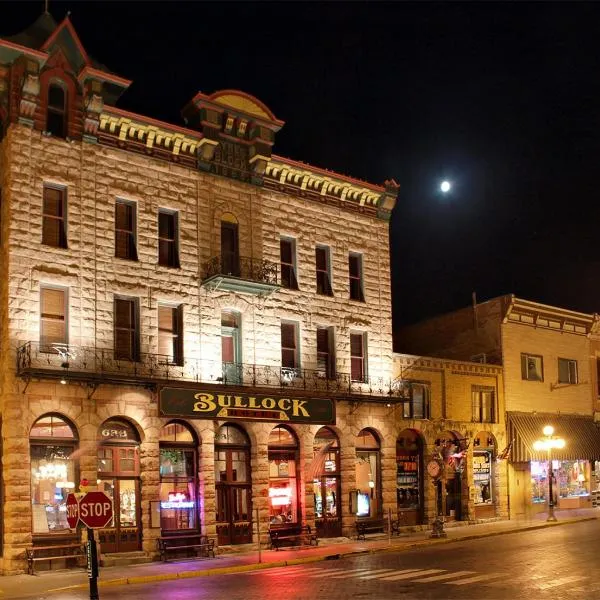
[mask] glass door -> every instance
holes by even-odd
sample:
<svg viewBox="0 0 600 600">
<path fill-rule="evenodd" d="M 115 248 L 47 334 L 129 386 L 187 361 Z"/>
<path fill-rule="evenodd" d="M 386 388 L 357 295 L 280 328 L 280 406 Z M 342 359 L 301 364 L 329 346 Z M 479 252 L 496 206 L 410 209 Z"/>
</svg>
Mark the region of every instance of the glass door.
<svg viewBox="0 0 600 600">
<path fill-rule="evenodd" d="M 221 319 L 221 336 L 223 380 L 227 384 L 238 384 L 242 382 L 242 370 L 241 359 L 239 315 L 233 312 L 227 311 L 223 311 Z"/>
<path fill-rule="evenodd" d="M 99 490 L 105 492 L 113 501 L 114 518 L 105 529 L 99 530 L 99 536 L 102 552 L 109 553 L 135 551 L 141 549 L 139 530 L 139 481 L 132 479 L 103 479 L 98 486 Z"/>
</svg>

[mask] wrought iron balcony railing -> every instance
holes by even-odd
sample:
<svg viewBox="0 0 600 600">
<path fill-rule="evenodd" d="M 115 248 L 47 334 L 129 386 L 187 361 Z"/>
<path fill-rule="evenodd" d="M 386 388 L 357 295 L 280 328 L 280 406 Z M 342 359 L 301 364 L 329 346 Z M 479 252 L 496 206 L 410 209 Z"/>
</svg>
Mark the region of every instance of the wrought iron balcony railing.
<svg viewBox="0 0 600 600">
<path fill-rule="evenodd" d="M 262 293 L 278 289 L 278 265 L 268 260 L 249 257 L 242 257 L 235 254 L 224 254 L 212 257 L 205 265 L 202 286 L 256 293 Z"/>
<path fill-rule="evenodd" d="M 170 382 L 213 384 L 241 387 L 274 388 L 338 396 L 356 395 L 365 396 L 375 396 L 391 399 L 396 403 L 404 402 L 397 382 L 381 377 L 371 377 L 363 381 L 353 381 L 349 374 L 339 373 L 328 377 L 324 371 L 300 368 L 287 368 L 275 365 L 242 364 L 186 358 L 181 365 L 174 364 L 168 355 L 141 353 L 137 361 L 118 359 L 112 349 L 106 349 L 58 344 L 43 346 L 36 342 L 28 342 L 17 348 L 17 375 L 24 378 L 35 377 L 94 383 L 153 385 Z"/>
</svg>

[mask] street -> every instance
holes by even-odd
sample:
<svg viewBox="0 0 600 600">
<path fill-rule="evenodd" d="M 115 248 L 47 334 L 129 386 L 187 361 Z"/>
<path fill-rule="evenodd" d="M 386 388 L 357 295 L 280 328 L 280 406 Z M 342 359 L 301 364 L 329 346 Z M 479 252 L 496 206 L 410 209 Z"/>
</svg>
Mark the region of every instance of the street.
<svg viewBox="0 0 600 600">
<path fill-rule="evenodd" d="M 265 600 L 269 598 L 292 600 L 323 598 L 330 600 L 362 598 L 393 599 L 532 599 L 600 599 L 600 568 L 597 563 L 600 547 L 600 521 L 589 521 L 566 526 L 439 545 L 407 552 L 368 554 L 341 559 L 241 573 L 100 589 L 100 599 L 107 600 L 126 598 L 138 600 L 214 600 L 224 598 L 228 600 Z M 46 594 L 28 597 L 52 600 L 83 600 L 89 597 L 87 590 L 50 591 Z"/>
</svg>

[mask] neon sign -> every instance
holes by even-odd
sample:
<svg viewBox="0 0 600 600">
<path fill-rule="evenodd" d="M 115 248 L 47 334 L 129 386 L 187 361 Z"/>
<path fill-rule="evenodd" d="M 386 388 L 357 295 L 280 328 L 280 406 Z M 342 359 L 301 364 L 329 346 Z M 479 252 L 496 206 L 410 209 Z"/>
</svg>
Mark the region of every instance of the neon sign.
<svg viewBox="0 0 600 600">
<path fill-rule="evenodd" d="M 291 504 L 292 489 L 288 488 L 269 488 L 269 495 L 271 502 L 271 506 L 283 506 Z"/>
<path fill-rule="evenodd" d="M 169 493 L 168 497 L 168 501 L 161 501 L 160 505 L 161 509 L 189 509 L 194 507 L 194 501 L 187 500 L 186 495 L 180 492 L 174 493 Z"/>
</svg>

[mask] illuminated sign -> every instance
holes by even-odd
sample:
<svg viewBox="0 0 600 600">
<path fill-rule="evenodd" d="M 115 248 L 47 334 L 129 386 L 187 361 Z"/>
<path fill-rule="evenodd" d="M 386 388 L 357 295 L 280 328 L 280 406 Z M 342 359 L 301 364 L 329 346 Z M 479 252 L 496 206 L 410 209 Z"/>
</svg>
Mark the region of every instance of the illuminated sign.
<svg viewBox="0 0 600 600">
<path fill-rule="evenodd" d="M 178 492 L 174 493 L 169 493 L 168 497 L 168 501 L 161 501 L 160 505 L 162 509 L 185 509 L 194 508 L 195 502 L 187 500 L 187 496 L 185 494 Z"/>
<path fill-rule="evenodd" d="M 162 388 L 160 392 L 159 408 L 161 416 L 176 416 L 201 419 L 228 419 L 321 424 L 335 424 L 335 408 L 333 400 L 328 398 L 296 398 L 271 395 L 221 394 L 182 388 Z"/>
<path fill-rule="evenodd" d="M 283 506 L 291 504 L 291 500 L 292 492 L 291 488 L 269 488 L 269 495 L 271 502 L 272 506 Z"/>
</svg>

